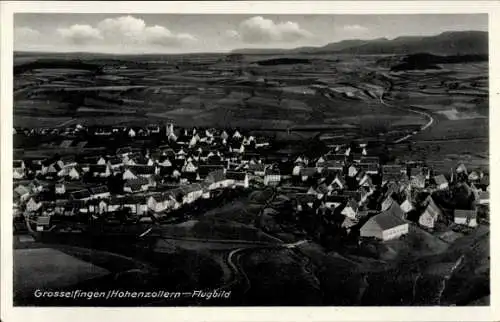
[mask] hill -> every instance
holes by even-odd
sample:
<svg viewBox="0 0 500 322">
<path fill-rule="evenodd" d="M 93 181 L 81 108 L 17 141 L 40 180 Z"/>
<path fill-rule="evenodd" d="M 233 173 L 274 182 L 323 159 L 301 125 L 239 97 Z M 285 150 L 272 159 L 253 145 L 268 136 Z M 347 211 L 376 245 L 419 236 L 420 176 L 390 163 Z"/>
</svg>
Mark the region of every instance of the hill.
<svg viewBox="0 0 500 322">
<path fill-rule="evenodd" d="M 414 54 L 422 52 L 441 55 L 457 55 L 488 54 L 488 33 L 481 31 L 451 31 L 432 36 L 405 36 L 392 39 L 382 38 L 370 40 L 362 40 L 354 39 L 331 43 L 321 47 L 302 47 L 291 49 L 238 49 L 233 51 L 233 53 L 248 54 L 323 54 L 329 53 L 346 54 L 361 54 L 365 55 L 380 54 Z"/>
</svg>

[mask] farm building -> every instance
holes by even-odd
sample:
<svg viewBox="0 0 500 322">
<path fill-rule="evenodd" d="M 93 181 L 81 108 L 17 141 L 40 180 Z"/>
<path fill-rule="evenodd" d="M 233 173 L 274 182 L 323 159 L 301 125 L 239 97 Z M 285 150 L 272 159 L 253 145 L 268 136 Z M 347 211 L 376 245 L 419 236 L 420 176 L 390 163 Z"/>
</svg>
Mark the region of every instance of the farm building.
<svg viewBox="0 0 500 322">
<path fill-rule="evenodd" d="M 471 227 L 476 227 L 477 225 L 477 211 L 476 209 L 472 210 L 469 210 L 455 209 L 454 214 L 454 222 L 457 224 L 463 225 Z"/>
<path fill-rule="evenodd" d="M 246 188 L 250 187 L 249 186 L 249 179 L 248 174 L 244 172 L 228 171 L 226 173 L 226 178 L 232 182 L 236 186 L 240 186 Z"/>
<path fill-rule="evenodd" d="M 437 175 L 439 176 L 435 176 L 434 179 L 437 189 L 443 190 L 448 188 L 449 184 L 448 181 L 444 175 Z"/>
<path fill-rule="evenodd" d="M 385 241 L 397 238 L 403 235 L 408 234 L 409 230 L 409 224 L 399 217 L 396 211 L 395 207 L 391 207 L 390 209 L 372 217 L 361 227 L 360 232 L 360 237 L 374 237 Z"/>
<path fill-rule="evenodd" d="M 264 185 L 269 186 L 274 186 L 278 185 L 281 180 L 281 176 L 280 171 L 276 169 L 268 168 L 267 170 L 266 168 L 264 179 Z"/>
<path fill-rule="evenodd" d="M 434 199 L 430 196 L 427 199 L 427 206 L 424 212 L 419 218 L 419 224 L 424 227 L 432 229 L 435 227 L 436 222 L 440 220 L 442 218 L 443 214 L 443 213 L 440 207 L 435 203 Z"/>
</svg>

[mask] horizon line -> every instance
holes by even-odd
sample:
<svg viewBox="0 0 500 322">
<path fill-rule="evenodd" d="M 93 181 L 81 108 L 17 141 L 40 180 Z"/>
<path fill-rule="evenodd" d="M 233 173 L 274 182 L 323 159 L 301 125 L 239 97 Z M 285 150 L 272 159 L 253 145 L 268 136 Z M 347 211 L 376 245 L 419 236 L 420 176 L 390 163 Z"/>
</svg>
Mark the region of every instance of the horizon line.
<svg viewBox="0 0 500 322">
<path fill-rule="evenodd" d="M 136 55 L 140 55 L 144 56 L 151 55 L 176 55 L 217 54 L 232 54 L 234 51 L 243 50 L 283 51 L 292 50 L 304 47 L 313 48 L 320 48 L 332 44 L 339 43 L 345 41 L 355 41 L 353 40 L 363 41 L 386 40 L 391 41 L 399 38 L 408 37 L 433 37 L 448 33 L 474 32 L 489 33 L 489 30 L 466 29 L 464 30 L 453 30 L 443 31 L 439 33 L 428 35 L 414 35 L 404 36 L 404 35 L 391 38 L 384 37 L 380 37 L 368 39 L 356 38 L 345 39 L 337 41 L 328 42 L 321 45 L 305 45 L 288 48 L 282 48 L 248 47 L 243 47 L 218 51 L 203 51 L 195 52 L 197 51 L 172 53 L 160 52 L 136 53 L 105 52 L 86 51 L 82 50 L 76 51 L 59 51 L 25 50 L 13 50 L 13 54 L 20 53 L 56 54 L 86 54 L 109 55 L 123 56 Z"/>
</svg>

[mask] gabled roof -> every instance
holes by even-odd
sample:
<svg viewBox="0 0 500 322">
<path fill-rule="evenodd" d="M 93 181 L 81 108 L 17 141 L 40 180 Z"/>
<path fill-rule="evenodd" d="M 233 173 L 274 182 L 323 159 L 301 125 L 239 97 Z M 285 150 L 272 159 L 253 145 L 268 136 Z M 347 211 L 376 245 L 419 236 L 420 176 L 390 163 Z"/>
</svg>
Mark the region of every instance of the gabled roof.
<svg viewBox="0 0 500 322">
<path fill-rule="evenodd" d="M 221 169 L 210 172 L 205 179 L 207 182 L 214 183 L 222 181 L 226 179 L 226 176 L 223 170 Z"/>
<path fill-rule="evenodd" d="M 91 195 L 89 191 L 90 190 L 84 189 L 82 190 L 71 192 L 71 195 L 73 198 L 78 200 L 79 199 L 90 198 L 91 196 Z"/>
<path fill-rule="evenodd" d="M 305 204 L 306 203 L 314 202 L 317 198 L 315 195 L 303 193 L 298 193 L 292 196 L 291 197 L 297 201 L 299 203 Z"/>
<path fill-rule="evenodd" d="M 95 194 L 108 193 L 109 191 L 108 187 L 104 185 L 100 186 L 94 187 L 92 187 L 89 189 L 91 193 L 91 194 Z"/>
<path fill-rule="evenodd" d="M 317 171 L 316 168 L 304 168 L 300 169 L 300 176 L 307 176 L 309 177 L 315 175 Z"/>
<path fill-rule="evenodd" d="M 457 218 L 462 218 L 473 219 L 477 217 L 477 209 L 471 210 L 455 209 L 454 212 L 454 217 Z"/>
<path fill-rule="evenodd" d="M 383 231 L 386 230 L 402 225 L 407 224 L 404 220 L 392 214 L 392 212 L 391 212 L 386 211 L 372 217 L 367 221 L 363 227 L 368 226 L 377 227 Z"/>
<path fill-rule="evenodd" d="M 22 185 L 19 185 L 13 190 L 21 196 L 27 194 L 29 194 L 30 190 L 26 187 Z"/>
<path fill-rule="evenodd" d="M 140 175 L 143 174 L 154 174 L 156 169 L 155 166 L 140 165 L 137 165 L 133 166 L 129 166 L 127 167 L 132 173 Z"/>
<path fill-rule="evenodd" d="M 449 182 L 448 181 L 445 176 L 441 174 L 441 175 L 436 176 L 435 175 L 434 180 L 437 185 L 445 184 Z"/>
<path fill-rule="evenodd" d="M 245 179 L 247 175 L 245 172 L 239 172 L 231 171 L 227 171 L 226 174 L 226 178 L 232 180 L 236 180 L 241 181 Z"/>
<path fill-rule="evenodd" d="M 186 194 L 197 191 L 203 190 L 203 189 L 200 184 L 196 183 L 195 183 L 193 184 L 192 184 L 180 187 L 181 191 L 185 194 Z"/>
<path fill-rule="evenodd" d="M 107 166 L 105 165 L 90 164 L 89 167 L 89 172 L 92 173 L 101 173 L 106 172 L 107 168 Z"/>
</svg>

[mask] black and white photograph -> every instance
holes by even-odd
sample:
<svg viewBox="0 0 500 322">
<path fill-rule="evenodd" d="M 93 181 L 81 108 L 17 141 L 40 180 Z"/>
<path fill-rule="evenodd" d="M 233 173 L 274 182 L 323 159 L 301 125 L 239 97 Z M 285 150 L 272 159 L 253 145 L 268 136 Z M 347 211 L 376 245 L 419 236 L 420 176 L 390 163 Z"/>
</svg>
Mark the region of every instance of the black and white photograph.
<svg viewBox="0 0 500 322">
<path fill-rule="evenodd" d="M 431 307 L 490 306 L 490 122 L 489 17 L 487 13 L 350 14 L 297 12 L 225 13 L 133 12 L 24 12 L 12 14 L 12 124 L 8 123 L 12 139 L 12 156 L 11 189 L 10 213 L 1 213 L 12 229 L 12 306 L 16 307 Z"/>
</svg>

